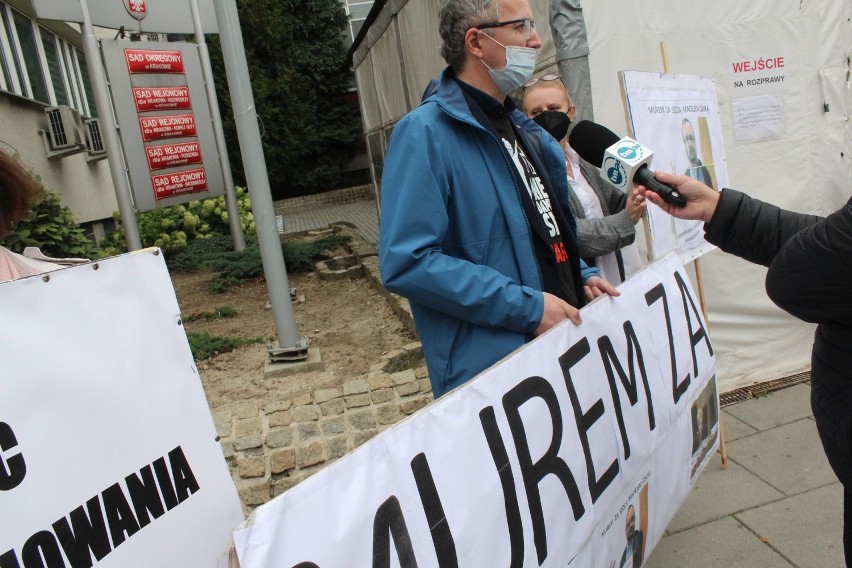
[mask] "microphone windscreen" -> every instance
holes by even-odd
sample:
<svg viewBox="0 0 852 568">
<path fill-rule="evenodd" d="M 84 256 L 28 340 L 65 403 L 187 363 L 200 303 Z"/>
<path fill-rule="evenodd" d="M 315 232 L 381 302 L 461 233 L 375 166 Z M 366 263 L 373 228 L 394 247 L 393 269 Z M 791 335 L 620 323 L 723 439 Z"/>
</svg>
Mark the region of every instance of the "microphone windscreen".
<svg viewBox="0 0 852 568">
<path fill-rule="evenodd" d="M 621 138 L 606 127 L 588 120 L 578 122 L 568 134 L 568 143 L 577 153 L 580 157 L 597 167 L 601 167 L 606 149 L 618 142 Z"/>
</svg>

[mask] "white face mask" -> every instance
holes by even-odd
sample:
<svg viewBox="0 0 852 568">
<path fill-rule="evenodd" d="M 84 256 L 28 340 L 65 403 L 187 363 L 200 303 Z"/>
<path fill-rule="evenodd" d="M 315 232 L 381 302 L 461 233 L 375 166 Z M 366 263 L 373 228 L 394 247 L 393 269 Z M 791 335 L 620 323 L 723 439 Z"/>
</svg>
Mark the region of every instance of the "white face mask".
<svg viewBox="0 0 852 568">
<path fill-rule="evenodd" d="M 534 73 L 536 60 L 536 50 L 532 48 L 516 46 L 505 46 L 487 34 L 483 34 L 506 50 L 506 64 L 503 69 L 496 70 L 489 67 L 483 60 L 479 60 L 488 68 L 491 77 L 498 89 L 504 94 L 509 95 L 529 80 Z"/>
</svg>

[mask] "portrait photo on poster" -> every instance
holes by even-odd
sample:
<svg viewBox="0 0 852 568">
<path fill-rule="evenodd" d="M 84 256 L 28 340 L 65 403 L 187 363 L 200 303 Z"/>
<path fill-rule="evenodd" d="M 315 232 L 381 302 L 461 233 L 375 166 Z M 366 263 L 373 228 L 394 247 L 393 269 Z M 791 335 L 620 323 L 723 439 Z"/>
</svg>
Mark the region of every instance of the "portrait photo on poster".
<svg viewBox="0 0 852 568">
<path fill-rule="evenodd" d="M 609 562 L 609 568 L 640 568 L 646 556 L 649 519 L 649 481 L 650 475 L 646 475 L 641 483 L 634 490 L 613 518 L 609 522 L 607 528 L 604 532 L 612 531 L 615 542 L 609 550 L 617 550 L 617 556 Z"/>
<path fill-rule="evenodd" d="M 690 462 L 690 478 L 694 480 L 700 466 L 715 446 L 718 437 L 719 423 L 719 414 L 718 399 L 715 376 L 701 392 L 691 406 L 692 455 Z"/>
</svg>

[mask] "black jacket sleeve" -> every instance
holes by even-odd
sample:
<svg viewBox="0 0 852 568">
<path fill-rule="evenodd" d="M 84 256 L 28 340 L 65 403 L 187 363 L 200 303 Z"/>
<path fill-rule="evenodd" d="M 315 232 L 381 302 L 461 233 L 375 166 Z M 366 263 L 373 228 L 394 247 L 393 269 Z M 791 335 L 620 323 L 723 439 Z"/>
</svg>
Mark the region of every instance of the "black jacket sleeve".
<svg viewBox="0 0 852 568">
<path fill-rule="evenodd" d="M 705 239 L 727 252 L 763 266 L 769 266 L 782 246 L 794 235 L 806 227 L 822 221 L 820 216 L 800 214 L 784 210 L 731 189 L 723 189 L 717 208 L 710 222 L 705 225 Z"/>
<path fill-rule="evenodd" d="M 852 199 L 841 208 L 823 221 L 809 226 L 793 236 L 780 250 L 771 264 L 767 275 L 766 288 L 770 298 L 783 309 L 802 320 L 814 323 L 836 322 L 848 325 L 852 324 Z"/>
</svg>

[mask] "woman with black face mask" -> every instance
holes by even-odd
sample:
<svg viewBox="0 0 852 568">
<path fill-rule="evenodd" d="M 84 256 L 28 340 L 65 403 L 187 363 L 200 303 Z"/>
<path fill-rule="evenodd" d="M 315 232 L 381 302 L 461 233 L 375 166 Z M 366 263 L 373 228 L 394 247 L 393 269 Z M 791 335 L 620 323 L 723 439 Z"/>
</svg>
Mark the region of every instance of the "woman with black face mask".
<svg viewBox="0 0 852 568">
<path fill-rule="evenodd" d="M 558 75 L 546 75 L 542 78 L 529 80 L 525 86 L 523 102 L 524 113 L 559 141 L 565 153 L 569 188 L 569 199 L 576 218 L 580 253 L 586 262 L 601 269 L 606 279 L 615 284 L 620 283 L 640 269 L 642 265 L 638 251 L 633 243 L 635 239 L 635 225 L 645 212 L 645 200 L 635 189 L 629 196 L 606 183 L 600 177 L 598 168 L 583 160 L 573 151 L 567 141 L 567 130 L 577 110 Z"/>
</svg>

